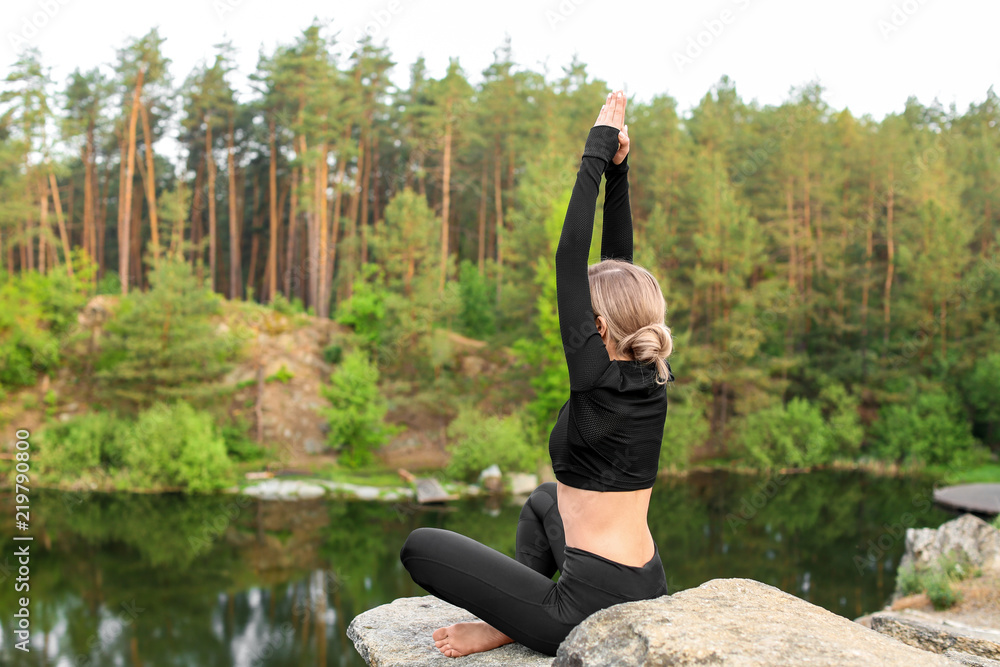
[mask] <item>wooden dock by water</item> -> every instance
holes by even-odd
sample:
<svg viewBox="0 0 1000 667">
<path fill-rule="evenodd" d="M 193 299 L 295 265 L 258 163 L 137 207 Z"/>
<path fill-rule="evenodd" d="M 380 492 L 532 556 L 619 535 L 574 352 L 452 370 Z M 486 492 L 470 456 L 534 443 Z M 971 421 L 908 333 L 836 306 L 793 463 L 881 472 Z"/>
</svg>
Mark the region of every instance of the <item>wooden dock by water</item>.
<svg viewBox="0 0 1000 667">
<path fill-rule="evenodd" d="M 1000 514 L 1000 483 L 978 483 L 976 484 L 967 484 L 944 487 L 935 490 L 933 496 L 936 503 L 955 510 L 991 515 Z"/>
</svg>

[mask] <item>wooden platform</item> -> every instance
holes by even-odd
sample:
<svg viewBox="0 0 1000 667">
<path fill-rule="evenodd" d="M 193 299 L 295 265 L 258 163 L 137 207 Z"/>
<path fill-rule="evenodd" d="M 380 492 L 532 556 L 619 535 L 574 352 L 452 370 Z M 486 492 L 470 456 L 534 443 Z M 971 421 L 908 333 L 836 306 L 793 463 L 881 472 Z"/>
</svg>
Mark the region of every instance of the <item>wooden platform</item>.
<svg viewBox="0 0 1000 667">
<path fill-rule="evenodd" d="M 1000 483 L 978 483 L 944 487 L 935 490 L 933 495 L 935 502 L 945 507 L 957 510 L 991 515 L 1000 514 Z"/>
</svg>

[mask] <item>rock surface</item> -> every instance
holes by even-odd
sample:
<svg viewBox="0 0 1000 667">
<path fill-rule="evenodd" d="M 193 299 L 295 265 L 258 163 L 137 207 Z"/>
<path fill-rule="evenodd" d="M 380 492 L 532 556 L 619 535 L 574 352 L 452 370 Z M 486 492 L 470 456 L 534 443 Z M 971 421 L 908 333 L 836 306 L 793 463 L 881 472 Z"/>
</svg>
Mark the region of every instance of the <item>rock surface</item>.
<svg viewBox="0 0 1000 667">
<path fill-rule="evenodd" d="M 985 572 L 1000 572 L 1000 531 L 974 515 L 966 514 L 958 518 L 947 522 L 936 529 L 928 528 L 907 529 L 905 539 L 905 552 L 900 564 L 900 569 L 915 565 L 918 569 L 935 565 L 939 558 L 958 552 L 966 554 L 973 566 L 981 567 Z"/>
<path fill-rule="evenodd" d="M 872 615 L 870 620 L 872 629 L 897 639 L 909 645 L 932 652 L 944 654 L 953 651 L 994 660 L 1000 660 L 1000 631 L 984 628 L 977 628 L 955 623 L 940 623 L 924 617 L 918 612 L 881 612 Z"/>
<path fill-rule="evenodd" d="M 746 579 L 715 579 L 695 588 L 653 600 L 620 604 L 591 615 L 572 631 L 561 646 L 552 667 L 671 665 L 717 664 L 734 665 L 795 665 L 832 666 L 905 665 L 909 667 L 956 664 L 945 657 L 912 648 L 769 585 Z"/>
<path fill-rule="evenodd" d="M 346 633 L 367 663 L 374 667 L 391 667 L 437 665 L 502 665 L 506 667 L 573 667 L 716 664 L 773 666 L 780 665 L 842 666 L 847 665 L 903 665 L 911 667 L 956 665 L 950 658 L 913 648 L 764 583 L 745 579 L 715 579 L 695 588 L 652 600 L 619 604 L 591 615 L 568 635 L 554 660 L 515 643 L 453 661 L 434 648 L 431 634 L 437 627 L 476 619 L 468 612 L 431 596 L 403 598 L 360 614 L 351 623 Z"/>
<path fill-rule="evenodd" d="M 400 598 L 391 603 L 374 608 L 355 617 L 348 627 L 347 634 L 366 663 L 373 667 L 423 667 L 429 665 L 456 665 L 476 667 L 547 667 L 552 664 L 552 658 L 536 652 L 516 643 L 503 646 L 493 650 L 456 659 L 444 656 L 435 646 L 431 636 L 437 628 L 455 623 L 479 620 L 475 616 L 463 609 L 429 595 L 421 597 Z"/>
</svg>

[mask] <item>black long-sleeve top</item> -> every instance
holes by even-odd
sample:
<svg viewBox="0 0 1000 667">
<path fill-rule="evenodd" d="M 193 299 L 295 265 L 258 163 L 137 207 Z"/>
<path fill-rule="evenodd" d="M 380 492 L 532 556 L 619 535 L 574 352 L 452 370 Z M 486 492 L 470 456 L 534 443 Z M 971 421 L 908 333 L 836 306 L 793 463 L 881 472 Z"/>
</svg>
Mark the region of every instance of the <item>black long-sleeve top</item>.
<svg viewBox="0 0 1000 667">
<path fill-rule="evenodd" d="M 570 380 L 570 396 L 561 409 L 548 443 L 556 479 L 570 486 L 600 491 L 621 491 L 652 487 L 655 480 L 667 406 L 666 389 L 655 383 L 655 368 L 635 360 L 611 360 L 595 324 L 588 274 L 588 261 L 601 174 L 607 174 L 601 256 L 632 262 L 633 238 L 628 186 L 628 157 L 618 166 L 611 161 L 619 146 L 617 128 L 601 124 L 590 129 L 555 255 L 559 323 Z"/>
</svg>

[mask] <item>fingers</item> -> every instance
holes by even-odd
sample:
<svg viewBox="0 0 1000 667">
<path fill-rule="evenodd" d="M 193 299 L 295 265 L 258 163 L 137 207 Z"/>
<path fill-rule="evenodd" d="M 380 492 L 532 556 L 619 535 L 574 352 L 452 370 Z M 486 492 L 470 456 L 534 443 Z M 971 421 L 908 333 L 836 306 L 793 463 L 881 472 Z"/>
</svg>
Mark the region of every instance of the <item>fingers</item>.
<svg viewBox="0 0 1000 667">
<path fill-rule="evenodd" d="M 610 119 L 614 101 L 612 97 L 613 93 L 609 93 L 595 123 L 595 126 L 610 124 Z"/>
<path fill-rule="evenodd" d="M 620 90 L 615 93 L 614 104 L 614 110 L 611 124 L 620 129 L 622 128 L 624 121 L 626 103 L 626 99 L 623 91 Z"/>
</svg>

